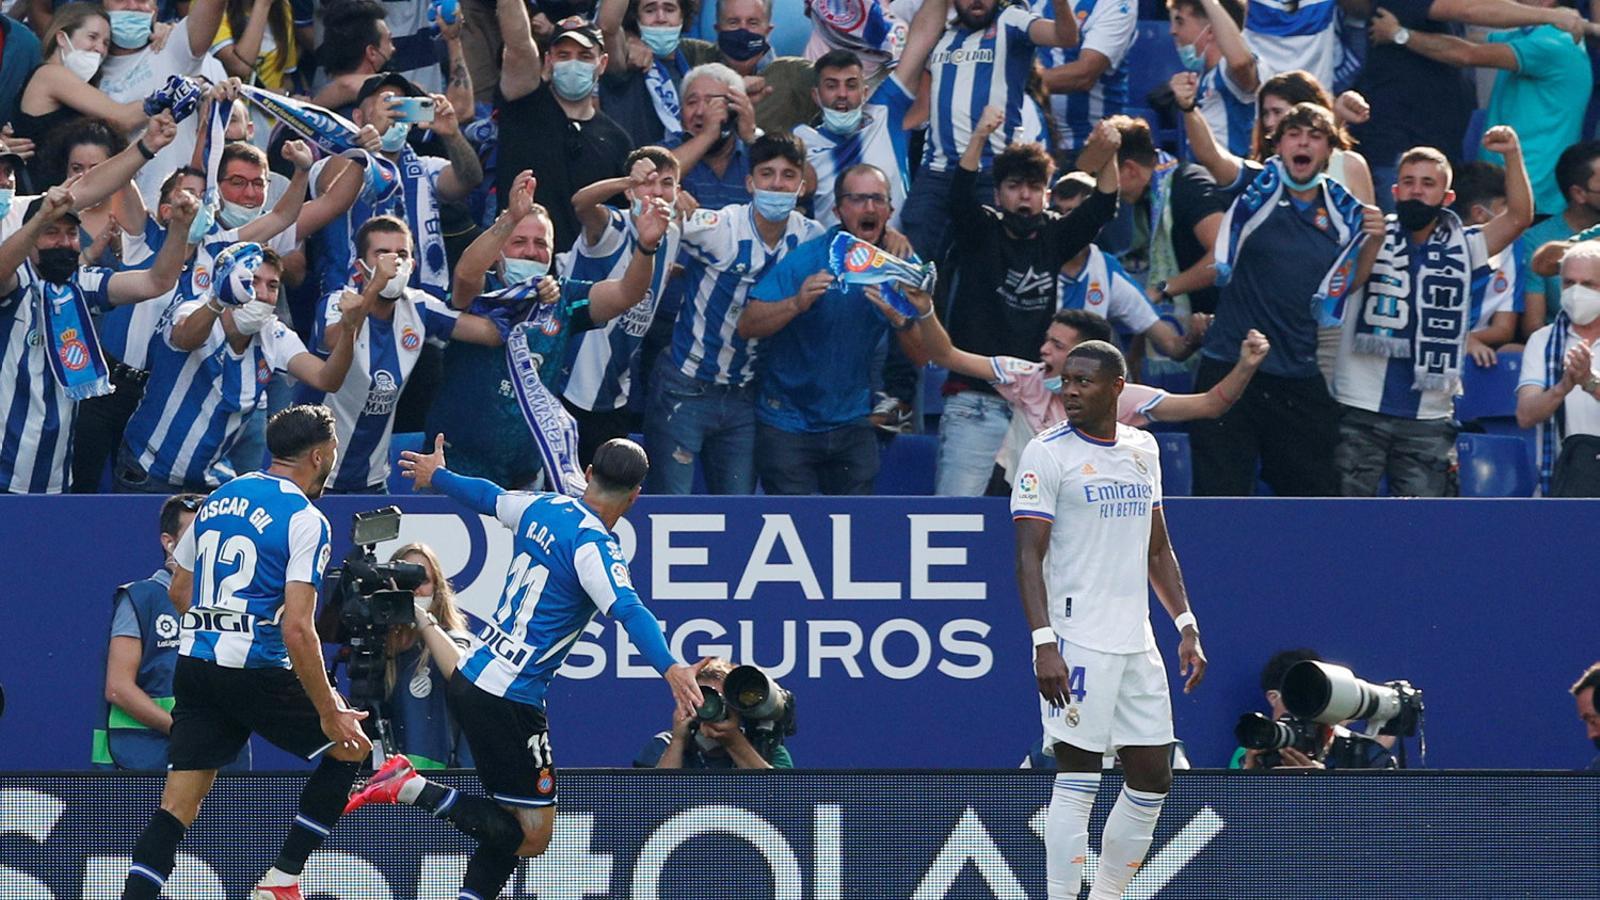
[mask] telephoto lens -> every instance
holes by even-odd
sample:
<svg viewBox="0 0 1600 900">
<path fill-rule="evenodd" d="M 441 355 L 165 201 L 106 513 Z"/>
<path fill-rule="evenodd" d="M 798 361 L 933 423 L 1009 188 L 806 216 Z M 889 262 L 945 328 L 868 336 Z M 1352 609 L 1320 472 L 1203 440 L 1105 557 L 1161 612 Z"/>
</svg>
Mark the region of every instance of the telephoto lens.
<svg viewBox="0 0 1600 900">
<path fill-rule="evenodd" d="M 695 709 L 696 719 L 703 722 L 718 722 L 728 719 L 728 709 L 723 697 L 716 689 L 706 685 L 700 686 L 703 697 L 703 703 Z"/>
</svg>

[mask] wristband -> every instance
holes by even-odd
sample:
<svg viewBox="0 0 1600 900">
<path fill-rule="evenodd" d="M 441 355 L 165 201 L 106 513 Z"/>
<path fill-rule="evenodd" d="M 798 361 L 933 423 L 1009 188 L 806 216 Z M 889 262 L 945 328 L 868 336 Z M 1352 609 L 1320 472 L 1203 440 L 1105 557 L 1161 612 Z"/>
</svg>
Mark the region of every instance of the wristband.
<svg viewBox="0 0 1600 900">
<path fill-rule="evenodd" d="M 659 245 L 654 248 L 645 248 L 642 243 L 636 243 L 635 248 L 641 254 L 648 256 L 654 256 L 659 250 Z"/>
<path fill-rule="evenodd" d="M 1046 626 L 1032 630 L 1032 642 L 1035 647 L 1046 645 L 1055 645 L 1057 641 L 1057 637 L 1052 627 Z"/>
<path fill-rule="evenodd" d="M 205 307 L 216 315 L 220 316 L 224 311 L 223 309 L 213 297 L 205 303 Z"/>
<path fill-rule="evenodd" d="M 1197 619 L 1192 611 L 1186 611 L 1174 619 L 1174 625 L 1181 634 L 1186 627 L 1194 627 L 1198 633 Z"/>
<path fill-rule="evenodd" d="M 930 306 L 928 310 L 917 315 L 915 320 L 919 321 L 926 320 L 934 317 L 935 313 L 934 308 Z"/>
<path fill-rule="evenodd" d="M 135 142 L 137 149 L 146 161 L 153 161 L 156 157 L 156 153 L 150 150 L 144 143 L 141 138 Z"/>
</svg>

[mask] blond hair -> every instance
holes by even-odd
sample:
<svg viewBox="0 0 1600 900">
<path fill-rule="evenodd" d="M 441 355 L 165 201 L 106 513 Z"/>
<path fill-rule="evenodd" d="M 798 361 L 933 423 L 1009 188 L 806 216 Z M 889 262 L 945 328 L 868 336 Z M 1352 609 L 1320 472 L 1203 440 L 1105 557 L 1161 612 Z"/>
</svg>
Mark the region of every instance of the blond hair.
<svg viewBox="0 0 1600 900">
<path fill-rule="evenodd" d="M 395 550 L 390 557 L 391 562 L 400 560 L 408 554 L 416 554 L 423 558 L 422 564 L 434 589 L 429 610 L 445 632 L 465 631 L 466 619 L 456 604 L 453 588 L 444 576 L 442 565 L 434 551 L 425 543 L 410 543 Z M 397 680 L 395 656 L 415 645 L 419 638 L 413 625 L 402 625 L 391 628 L 386 644 L 385 694 L 392 690 Z M 413 674 L 418 674 L 426 670 L 432 655 L 425 644 Z"/>
</svg>

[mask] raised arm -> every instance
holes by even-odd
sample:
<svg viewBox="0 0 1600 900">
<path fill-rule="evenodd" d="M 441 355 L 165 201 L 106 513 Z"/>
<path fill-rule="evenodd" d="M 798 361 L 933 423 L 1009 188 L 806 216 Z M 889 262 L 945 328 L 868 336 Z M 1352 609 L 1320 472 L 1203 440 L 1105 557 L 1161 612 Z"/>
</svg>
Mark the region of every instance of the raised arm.
<svg viewBox="0 0 1600 900">
<path fill-rule="evenodd" d="M 150 267 L 143 270 L 128 270 L 111 275 L 107 281 L 107 292 L 111 304 L 135 303 L 165 294 L 175 287 L 193 246 L 187 240 L 188 229 L 199 210 L 200 200 L 186 190 L 178 190 L 173 195 L 171 203 L 173 210 L 167 237 Z"/>
<path fill-rule="evenodd" d="M 635 227 L 639 237 L 634 243 L 632 256 L 622 278 L 603 281 L 594 285 L 590 292 L 590 316 L 596 327 L 624 313 L 643 300 L 649 290 L 658 260 L 657 255 L 671 221 L 672 207 L 664 199 L 654 198 L 643 210 L 640 216 L 635 219 Z M 670 265 L 670 261 L 663 260 L 659 263 Z"/>
<path fill-rule="evenodd" d="M 441 20 L 437 22 L 441 39 L 446 47 L 448 78 L 445 93 L 454 109 L 458 123 L 471 123 L 476 117 L 476 105 L 474 87 L 469 67 L 466 62 L 464 49 L 461 36 L 465 17 L 458 12 L 456 23 L 446 24 Z"/>
<path fill-rule="evenodd" d="M 203 58 L 209 52 L 221 23 L 226 7 L 226 0 L 193 0 L 189 5 L 187 17 L 183 20 L 186 26 L 191 56 L 197 59 Z M 180 35 L 174 35 L 169 39 L 178 39 Z"/>
<path fill-rule="evenodd" d="M 103 119 L 119 132 L 126 135 L 136 131 L 148 121 L 143 111 L 143 99 L 138 99 L 123 103 L 114 102 L 107 94 L 74 75 L 62 66 L 41 66 L 35 72 L 34 77 L 56 103 L 76 111 L 86 117 Z"/>
<path fill-rule="evenodd" d="M 531 214 L 537 181 L 530 170 L 523 170 L 514 179 L 505 210 L 500 213 L 493 224 L 476 238 L 461 255 L 456 264 L 452 285 L 451 305 L 460 311 L 469 308 L 473 300 L 483 293 L 486 275 L 500 257 L 502 248 L 522 219 Z"/>
<path fill-rule="evenodd" d="M 1501 125 L 1490 128 L 1485 134 L 1482 141 L 1484 149 L 1501 155 L 1504 160 L 1506 195 L 1506 208 L 1482 227 L 1487 252 L 1491 257 L 1511 245 L 1532 222 L 1535 210 L 1532 190 L 1518 135 L 1510 126 Z"/>
<path fill-rule="evenodd" d="M 601 0 L 595 23 L 600 30 L 605 42 L 605 50 L 608 56 L 608 72 L 613 65 L 618 72 L 631 70 L 628 58 L 627 36 L 623 26 L 629 0 Z"/>
<path fill-rule="evenodd" d="M 1052 0 L 1054 20 L 1038 19 L 1031 24 L 1028 34 L 1031 42 L 1040 47 L 1057 47 L 1068 48 L 1077 46 L 1080 36 L 1077 21 L 1072 6 L 1071 0 Z"/>
<path fill-rule="evenodd" d="M 944 32 L 949 8 L 948 0 L 928 0 L 921 4 L 909 25 L 902 53 L 892 77 L 896 78 L 909 95 L 916 97 L 920 92 L 927 58 Z"/>
<path fill-rule="evenodd" d="M 1433 0 L 1429 7 L 1428 19 L 1443 22 L 1452 21 L 1494 29 L 1499 29 L 1546 24 L 1553 25 L 1573 35 L 1576 43 L 1590 30 L 1575 8 L 1561 6 L 1537 7 L 1507 0 Z"/>
<path fill-rule="evenodd" d="M 1517 71 L 1519 66 L 1515 52 L 1507 43 L 1475 43 L 1451 35 L 1410 30 L 1405 49 L 1432 60 L 1456 67 L 1487 67 Z M 1398 20 L 1389 10 L 1380 8 L 1372 16 L 1369 26 L 1369 36 L 1372 43 L 1377 45 L 1393 43 L 1394 37 L 1402 28 Z"/>
<path fill-rule="evenodd" d="M 1239 360 L 1229 374 L 1204 394 L 1168 394 L 1155 409 L 1152 418 L 1168 423 L 1218 418 L 1225 414 L 1238 400 L 1270 350 L 1268 339 L 1259 331 L 1251 329 L 1241 344 Z"/>
<path fill-rule="evenodd" d="M 303 141 L 294 140 L 284 143 L 282 155 L 294 165 L 294 173 L 284 193 L 272 209 L 239 229 L 239 240 L 265 244 L 284 231 L 297 224 L 305 201 L 312 158 L 309 148 Z"/>
<path fill-rule="evenodd" d="M 451 166 L 438 175 L 436 193 L 440 200 L 448 202 L 462 200 L 483 181 L 484 173 L 481 162 L 476 151 L 461 133 L 456 111 L 450 99 L 441 94 L 434 94 L 435 116 L 434 121 L 418 126 L 439 136 Z"/>
<path fill-rule="evenodd" d="M 46 225 L 60 218 L 72 207 L 72 192 L 62 184 L 50 188 L 45 195 L 43 209 L 0 243 L 0 295 L 10 295 L 18 286 L 17 272 L 26 260 Z"/>
<path fill-rule="evenodd" d="M 297 237 L 315 234 L 336 218 L 351 209 L 358 198 L 363 184 L 363 173 L 355 164 L 347 164 L 337 168 L 331 176 L 331 183 L 319 189 L 319 196 L 304 203 L 295 222 Z"/>
<path fill-rule="evenodd" d="M 334 344 L 328 357 L 323 359 L 309 352 L 300 353 L 291 358 L 288 365 L 289 375 L 319 391 L 332 394 L 342 387 L 353 359 L 356 339 L 371 307 L 371 302 L 366 295 L 345 292 L 340 299 L 341 318 L 339 338 Z"/>
<path fill-rule="evenodd" d="M 1190 71 L 1174 74 L 1169 83 L 1174 93 L 1174 100 L 1183 117 L 1183 122 L 1190 149 L 1196 162 L 1205 167 L 1219 185 L 1231 185 L 1237 178 L 1242 166 L 1240 158 L 1218 143 L 1204 115 L 1197 106 L 1198 76 Z"/>
<path fill-rule="evenodd" d="M 523 0 L 496 0 L 497 23 L 504 43 L 500 71 L 500 91 L 507 101 L 515 101 L 532 93 L 539 87 L 541 76 L 541 56 L 533 38 L 527 7 Z"/>
<path fill-rule="evenodd" d="M 1253 95 L 1260 86 L 1259 72 L 1255 56 L 1247 44 L 1239 27 L 1217 0 L 1200 0 L 1227 67 L 1227 74 L 1236 86 Z"/>
<path fill-rule="evenodd" d="M 458 475 L 445 468 L 444 446 L 446 436 L 441 433 L 436 436 L 433 450 L 426 454 L 413 451 L 402 451 L 399 463 L 403 476 L 412 479 L 417 490 L 432 488 L 483 516 L 495 516 L 498 499 L 506 492 L 491 481 Z"/>
<path fill-rule="evenodd" d="M 954 373 L 985 381 L 993 381 L 996 375 L 990 358 L 957 348 L 935 313 L 933 297 L 930 293 L 901 284 L 900 290 L 918 312 L 914 329 L 917 334 L 922 352 L 929 361 Z M 880 308 L 888 316 L 893 310 L 884 303 Z"/>
<path fill-rule="evenodd" d="M 273 0 L 253 0 L 242 33 L 233 35 L 232 43 L 218 49 L 213 54 L 231 76 L 242 79 L 252 78 L 261 52 L 261 48 L 271 16 L 275 13 Z"/>
</svg>

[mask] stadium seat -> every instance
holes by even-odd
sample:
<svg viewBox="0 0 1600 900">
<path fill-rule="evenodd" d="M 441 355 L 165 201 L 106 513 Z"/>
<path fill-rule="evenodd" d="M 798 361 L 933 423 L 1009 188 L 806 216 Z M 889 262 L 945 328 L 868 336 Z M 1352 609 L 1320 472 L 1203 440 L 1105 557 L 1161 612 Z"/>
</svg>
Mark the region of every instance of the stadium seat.
<svg viewBox="0 0 1600 900">
<path fill-rule="evenodd" d="M 1159 446 L 1163 497 L 1191 496 L 1193 475 L 1189 434 L 1181 432 L 1164 432 L 1156 435 Z"/>
<path fill-rule="evenodd" d="M 1456 399 L 1456 419 L 1462 423 L 1491 418 L 1514 418 L 1516 411 L 1516 388 L 1521 375 L 1521 354 L 1507 354 L 1499 356 L 1497 365 L 1491 368 L 1483 368 L 1468 360 L 1462 367 L 1462 395 Z"/>
<path fill-rule="evenodd" d="M 948 370 L 930 363 L 923 367 L 921 374 L 922 394 L 922 413 L 924 417 L 936 417 L 942 414 L 944 406 L 943 386 L 948 376 Z"/>
<path fill-rule="evenodd" d="M 1129 70 L 1129 105 L 1136 108 L 1144 106 L 1151 91 L 1166 85 L 1173 74 L 1183 70 L 1171 35 L 1169 23 L 1164 18 L 1158 21 L 1139 20 L 1133 51 L 1126 57 Z M 1131 108 L 1128 115 L 1148 114 Z"/>
<path fill-rule="evenodd" d="M 1482 151 L 1481 144 L 1482 138 L 1487 128 L 1487 111 L 1483 109 L 1474 109 L 1470 117 L 1468 126 L 1463 136 L 1462 159 L 1469 162 L 1477 160 Z"/>
<path fill-rule="evenodd" d="M 891 439 L 882 449 L 880 470 L 874 484 L 873 493 L 880 495 L 933 495 L 935 485 L 935 471 L 939 440 L 937 435 L 901 434 Z"/>
<path fill-rule="evenodd" d="M 404 451 L 422 452 L 424 446 L 425 434 L 420 432 L 410 432 L 406 433 L 394 433 L 391 438 L 389 453 L 390 472 L 386 483 L 389 494 L 409 494 L 414 493 L 412 481 L 403 477 L 399 466 L 400 454 Z"/>
<path fill-rule="evenodd" d="M 1526 450 L 1525 442 L 1515 437 L 1472 433 L 1462 433 L 1457 440 L 1460 491 L 1462 497 L 1532 497 L 1535 485 L 1535 472 Z"/>
</svg>

